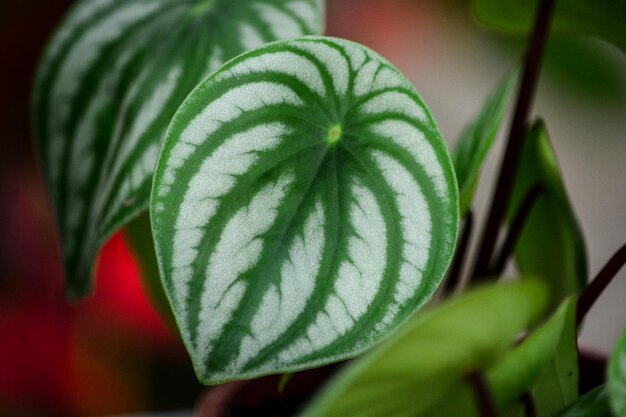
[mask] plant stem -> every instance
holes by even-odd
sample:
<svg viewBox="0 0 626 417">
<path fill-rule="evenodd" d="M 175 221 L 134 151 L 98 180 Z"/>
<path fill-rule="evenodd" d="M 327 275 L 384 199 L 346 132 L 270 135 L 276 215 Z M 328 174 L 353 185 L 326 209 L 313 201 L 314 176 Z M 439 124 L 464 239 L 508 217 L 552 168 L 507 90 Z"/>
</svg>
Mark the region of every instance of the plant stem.
<svg viewBox="0 0 626 417">
<path fill-rule="evenodd" d="M 522 401 L 524 408 L 524 413 L 525 417 L 537 417 L 537 412 L 536 407 L 533 396 L 532 395 L 529 391 L 527 391 L 523 393 L 522 397 Z"/>
<path fill-rule="evenodd" d="M 620 270 L 626 263 L 626 244 L 624 244 L 610 259 L 596 276 L 591 283 L 582 294 L 577 305 L 577 314 L 576 318 L 578 327 L 580 325 L 589 311 L 603 292 Z"/>
<path fill-rule="evenodd" d="M 489 275 L 499 276 L 503 272 L 507 262 L 516 246 L 524 226 L 536 202 L 544 191 L 544 187 L 542 183 L 537 183 L 531 188 L 522 201 L 513 219 L 509 228 L 508 233 L 502 245 L 494 266 L 490 268 Z"/>
<path fill-rule="evenodd" d="M 454 256 L 445 284 L 443 292 L 446 295 L 451 294 L 457 287 L 461 278 L 462 270 L 473 228 L 474 218 L 472 210 L 469 210 L 466 215 Z"/>
<path fill-rule="evenodd" d="M 498 234 L 510 197 L 512 184 L 516 173 L 532 101 L 535 93 L 538 76 L 556 0 L 542 0 L 537 11 L 533 32 L 525 58 L 521 84 L 519 88 L 513 119 L 510 129 L 504 157 L 501 164 L 499 176 L 482 236 L 471 277 L 473 279 L 484 279 L 487 274 Z"/>
<path fill-rule="evenodd" d="M 482 373 L 475 371 L 468 374 L 467 378 L 474 392 L 481 417 L 497 417 L 498 413 L 495 407 L 494 402 L 487 384 Z"/>
</svg>

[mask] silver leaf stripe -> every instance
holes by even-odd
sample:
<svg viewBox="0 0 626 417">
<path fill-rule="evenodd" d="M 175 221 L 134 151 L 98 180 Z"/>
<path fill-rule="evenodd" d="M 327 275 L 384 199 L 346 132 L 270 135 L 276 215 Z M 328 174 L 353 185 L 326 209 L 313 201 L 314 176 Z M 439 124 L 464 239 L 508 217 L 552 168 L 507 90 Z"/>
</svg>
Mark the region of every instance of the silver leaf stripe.
<svg viewBox="0 0 626 417">
<path fill-rule="evenodd" d="M 152 224 L 163 281 L 182 335 L 201 381 L 212 383 L 308 368 L 357 355 L 385 336 L 430 299 L 446 272 L 455 243 L 458 223 L 457 190 L 450 159 L 435 123 L 410 83 L 379 55 L 357 44 L 333 38 L 309 37 L 273 43 L 232 60 L 199 86 L 181 106 L 168 130 L 156 171 L 151 208 Z"/>
<path fill-rule="evenodd" d="M 78 2 L 65 19 L 46 50 L 37 77 L 34 100 L 34 109 L 39 149 L 46 179 L 61 233 L 69 294 L 77 298 L 89 291 L 93 261 L 99 249 L 109 236 L 148 206 L 152 174 L 166 128 L 178 106 L 197 83 L 216 70 L 227 60 L 245 51 L 275 40 L 320 33 L 323 10 L 322 0 L 84 0 Z"/>
</svg>

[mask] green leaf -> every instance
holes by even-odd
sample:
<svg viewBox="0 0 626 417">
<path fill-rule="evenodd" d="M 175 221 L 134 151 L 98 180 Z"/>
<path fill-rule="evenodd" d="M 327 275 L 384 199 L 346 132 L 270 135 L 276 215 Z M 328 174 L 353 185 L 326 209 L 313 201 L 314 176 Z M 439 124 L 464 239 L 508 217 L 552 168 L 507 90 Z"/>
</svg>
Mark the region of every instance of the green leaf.
<svg viewBox="0 0 626 417">
<path fill-rule="evenodd" d="M 69 298 L 76 299 L 90 292 L 94 258 L 100 248 L 112 234 L 148 207 L 152 174 L 164 133 L 176 109 L 196 84 L 227 60 L 243 52 L 273 40 L 320 33 L 323 0 L 81 0 L 67 15 L 45 51 L 36 79 L 33 108 L 38 150 L 62 239 Z"/>
<path fill-rule="evenodd" d="M 526 221 L 515 250 L 515 256 L 519 270 L 525 275 L 540 277 L 546 281 L 551 288 L 552 304 L 557 306 L 567 295 L 580 293 L 585 287 L 587 279 L 587 259 L 583 236 L 565 190 L 554 152 L 550 144 L 547 132 L 542 122 L 536 122 L 526 136 L 513 189 L 513 193 L 509 213 L 509 220 L 518 212 L 521 203 L 534 185 L 540 182 L 543 186 L 543 191 L 534 205 Z"/>
<path fill-rule="evenodd" d="M 435 122 L 411 84 L 383 58 L 366 48 L 344 40 L 312 37 L 272 44 L 232 60 L 192 92 L 172 121 L 158 162 L 152 196 L 151 217 L 162 276 L 182 335 L 201 381 L 211 383 L 315 367 L 357 355 L 391 332 L 433 296 L 449 265 L 458 231 L 458 199 L 453 167 Z"/>
<path fill-rule="evenodd" d="M 616 345 L 613 353 L 611 357 L 608 369 L 608 379 L 607 384 L 611 408 L 616 417 L 626 417 L 626 332 L 624 332 Z"/>
<path fill-rule="evenodd" d="M 610 417 L 611 413 L 609 407 L 607 390 L 605 386 L 603 385 L 596 388 L 578 399 L 576 402 L 559 413 L 554 416 L 556 417 Z"/>
<path fill-rule="evenodd" d="M 530 334 L 520 345 L 508 352 L 494 365 L 485 371 L 485 378 L 495 405 L 503 412 L 512 409 L 516 409 L 516 405 L 525 391 L 530 391 L 541 378 L 556 352 L 561 339 L 568 333 L 571 321 L 574 317 L 576 305 L 574 298 L 570 298 L 563 303 L 554 315 L 539 328 Z M 476 411 L 474 395 L 467 383 L 465 383 L 430 410 L 425 416 L 450 417 L 462 416 L 466 417 L 479 416 Z M 543 402 L 538 402 L 537 409 L 539 416 L 549 417 L 553 414 L 547 413 Z"/>
<path fill-rule="evenodd" d="M 336 416 L 423 416 L 446 415 L 447 411 L 442 408 L 459 393 L 464 396 L 467 406 L 457 416 L 472 412 L 473 404 L 470 391 L 460 392 L 466 388 L 465 376 L 471 371 L 483 369 L 495 364 L 511 345 L 520 332 L 527 328 L 542 315 L 547 304 L 548 296 L 544 286 L 530 279 L 520 283 L 499 284 L 475 290 L 415 317 L 387 343 L 350 365 L 326 386 L 303 415 L 307 417 Z"/>
<path fill-rule="evenodd" d="M 515 90 L 515 86 L 519 73 L 519 68 L 515 66 L 486 100 L 479 114 L 469 125 L 465 127 L 453 152 L 452 157 L 459 185 L 460 210 L 462 217 L 471 206 L 475 191 L 481 167 L 491 147 L 500 127 L 506 108 Z"/>
<path fill-rule="evenodd" d="M 577 333 L 576 322 L 576 303 L 570 298 L 566 303 L 567 309 L 564 314 L 563 325 L 559 342 L 553 356 L 547 365 L 532 392 L 539 417 L 551 417 L 568 405 L 574 402 L 578 397 L 579 374 L 578 363 Z"/>
<path fill-rule="evenodd" d="M 555 32 L 579 33 L 580 32 L 592 34 L 612 43 L 622 50 L 626 51 L 626 1 L 622 0 L 558 0 L 556 4 L 555 14 L 551 28 Z M 533 24 L 538 1 L 518 0 L 473 0 L 473 12 L 478 21 L 485 25 L 504 32 L 514 34 L 525 34 L 529 32 Z"/>
</svg>

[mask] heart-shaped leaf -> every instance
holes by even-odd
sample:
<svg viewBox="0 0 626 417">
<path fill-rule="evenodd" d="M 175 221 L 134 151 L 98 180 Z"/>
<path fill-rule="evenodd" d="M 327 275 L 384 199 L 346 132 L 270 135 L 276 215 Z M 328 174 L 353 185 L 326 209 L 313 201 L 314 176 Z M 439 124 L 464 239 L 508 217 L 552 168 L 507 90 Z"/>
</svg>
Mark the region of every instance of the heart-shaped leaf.
<svg viewBox="0 0 626 417">
<path fill-rule="evenodd" d="M 611 417 L 608 398 L 607 389 L 605 384 L 594 389 L 578 399 L 575 403 L 555 415 L 557 417 Z"/>
<path fill-rule="evenodd" d="M 459 186 L 460 210 L 462 217 L 471 206 L 475 191 L 481 167 L 491 147 L 500 127 L 506 108 L 515 89 L 516 81 L 519 74 L 519 70 L 516 66 L 497 87 L 486 100 L 480 112 L 475 119 L 465 127 L 453 152 L 453 160 Z"/>
<path fill-rule="evenodd" d="M 624 332 L 615 347 L 609 363 L 608 372 L 608 379 L 607 384 L 609 395 L 610 404 L 614 414 L 617 417 L 626 417 L 626 332 Z"/>
<path fill-rule="evenodd" d="M 536 122 L 526 136 L 515 181 L 509 212 L 509 219 L 516 213 L 529 191 L 539 182 L 542 186 L 542 192 L 529 214 L 515 249 L 515 257 L 521 273 L 542 278 L 550 285 L 553 305 L 558 305 L 567 295 L 579 293 L 586 286 L 587 276 L 587 259 L 584 241 L 581 230 L 566 193 L 554 152 L 550 144 L 548 135 L 543 122 Z"/>
<path fill-rule="evenodd" d="M 65 261 L 68 295 L 73 299 L 90 292 L 94 256 L 110 235 L 148 207 L 151 177 L 165 130 L 178 106 L 196 84 L 228 59 L 269 41 L 319 33 L 323 0 L 83 0 L 78 2 L 65 19 L 46 50 L 37 76 L 34 100 L 34 114 L 38 150 L 60 230 Z"/>
<path fill-rule="evenodd" d="M 625 52 L 626 50 L 626 1 L 622 0 L 558 0 L 556 4 L 556 9 L 552 29 L 557 32 L 588 33 L 598 36 L 612 43 Z M 506 1 L 498 0 L 473 0 L 473 10 L 476 17 L 483 24 L 505 32 L 516 34 L 524 34 L 530 31 L 539 0 L 510 0 Z"/>
<path fill-rule="evenodd" d="M 415 417 L 440 415 L 467 416 L 474 414 L 474 401 L 465 380 L 468 373 L 493 366 L 512 344 L 517 336 L 543 314 L 549 297 L 544 286 L 531 280 L 520 283 L 499 284 L 475 290 L 425 313 L 421 313 L 413 319 L 387 343 L 350 365 L 326 386 L 303 415 L 307 417 L 332 416 L 345 417 L 410 415 Z M 518 385 L 517 379 L 526 371 L 526 363 L 516 369 L 517 374 L 505 380 Z M 532 357 L 523 355 L 524 362 Z M 510 369 L 508 364 L 502 370 Z"/>
<path fill-rule="evenodd" d="M 308 368 L 355 356 L 385 336 L 430 299 L 445 274 L 455 245 L 458 223 L 457 187 L 450 158 L 435 122 L 409 82 L 383 58 L 364 47 L 344 40 L 325 38 L 306 38 L 273 44 L 235 58 L 198 87 L 182 105 L 169 128 L 157 167 L 151 205 L 151 216 L 161 273 L 181 331 L 201 381 L 208 383 Z"/>
</svg>

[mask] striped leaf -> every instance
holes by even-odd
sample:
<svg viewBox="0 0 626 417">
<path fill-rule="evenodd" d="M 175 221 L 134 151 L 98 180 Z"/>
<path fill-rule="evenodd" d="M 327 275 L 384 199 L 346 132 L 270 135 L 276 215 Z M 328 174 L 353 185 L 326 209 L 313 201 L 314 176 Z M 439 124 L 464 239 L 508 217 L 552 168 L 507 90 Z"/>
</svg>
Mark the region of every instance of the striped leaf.
<svg viewBox="0 0 626 417">
<path fill-rule="evenodd" d="M 311 37 L 275 43 L 233 59 L 198 87 L 181 106 L 169 128 L 157 166 L 151 204 L 151 218 L 162 277 L 182 335 L 201 380 L 208 383 L 308 368 L 355 356 L 386 335 L 430 299 L 446 272 L 455 243 L 458 225 L 458 197 L 453 167 L 437 126 L 415 90 L 401 74 L 379 55 L 357 44 L 337 39 Z"/>
<path fill-rule="evenodd" d="M 34 116 L 40 157 L 61 234 L 66 268 L 68 295 L 73 299 L 90 292 L 93 261 L 99 249 L 111 234 L 148 207 L 152 174 L 165 130 L 180 103 L 199 82 L 228 59 L 270 41 L 320 32 L 322 0 L 84 0 L 78 2 L 65 19 L 46 50 L 36 80 L 34 103 Z"/>
</svg>

